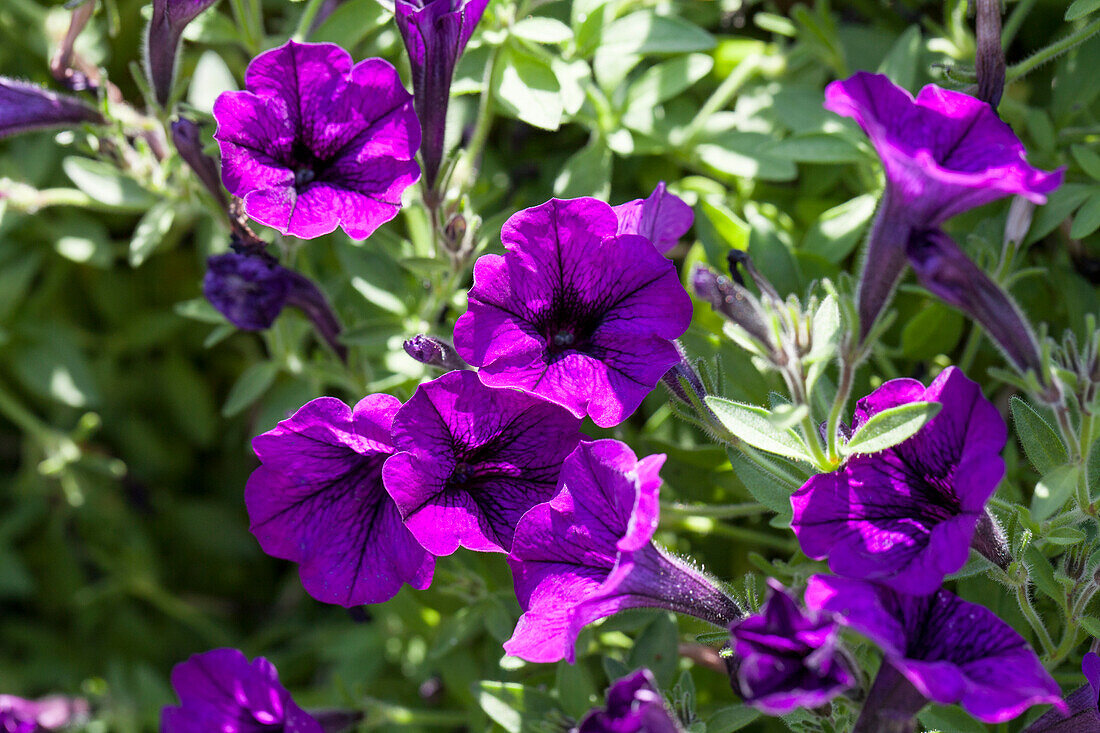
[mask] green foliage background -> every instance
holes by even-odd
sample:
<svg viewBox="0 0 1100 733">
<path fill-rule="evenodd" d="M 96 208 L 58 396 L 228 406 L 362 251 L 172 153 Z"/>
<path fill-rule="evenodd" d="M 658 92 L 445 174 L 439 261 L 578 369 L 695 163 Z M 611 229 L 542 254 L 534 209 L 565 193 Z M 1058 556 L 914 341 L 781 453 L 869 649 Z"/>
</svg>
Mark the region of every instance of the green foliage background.
<svg viewBox="0 0 1100 733">
<path fill-rule="evenodd" d="M 314 396 L 332 394 L 352 401 L 377 390 L 405 398 L 428 373 L 400 350 L 401 339 L 426 330 L 446 335 L 464 305 L 464 281 L 448 281 L 433 260 L 425 214 L 413 206 L 364 243 L 338 235 L 279 246 L 285 260 L 317 280 L 336 305 L 353 358 L 347 371 L 312 337 L 304 317 L 288 312 L 264 336 L 237 332 L 200 298 L 205 256 L 227 248 L 228 230 L 178 157 L 158 160 L 147 143 L 112 130 L 100 141 L 86 131 L 29 134 L 0 141 L 0 634 L 0 692 L 32 696 L 58 691 L 89 696 L 96 707 L 89 730 L 154 731 L 161 706 L 174 701 L 167 679 L 173 663 L 223 644 L 270 657 L 302 706 L 366 709 L 363 729 L 548 730 L 546 723 L 579 717 L 601 697 L 609 679 L 644 663 L 710 733 L 736 730 L 754 717 L 736 704 L 725 678 L 677 653 L 679 644 L 719 645 L 707 629 L 656 612 L 627 612 L 583 633 L 576 667 L 525 665 L 500 650 L 519 613 L 503 557 L 462 553 L 442 560 L 434 586 L 355 613 L 313 602 L 301 589 L 294 566 L 265 557 L 248 532 L 241 491 L 254 464 L 247 441 Z M 615 203 L 646 195 L 662 179 L 697 212 L 691 245 L 674 252 L 685 273 L 700 260 L 721 268 L 729 248 L 745 249 L 782 292 L 805 294 L 813 281 L 853 271 L 882 179 L 877 159 L 857 127 L 821 109 L 823 85 L 859 69 L 882 70 L 913 92 L 929 81 L 965 88 L 975 44 L 965 2 L 839 0 L 808 5 L 778 0 L 586 0 L 539 2 L 494 0 L 457 73 L 450 142 L 485 133 L 484 162 L 463 213 L 482 217 L 478 249 L 493 251 L 504 218 L 552 196 L 595 195 Z M 1028 313 L 1058 335 L 1098 310 L 1100 199 L 1100 35 L 1036 69 L 1010 66 L 1056 39 L 1096 24 L 1100 2 L 1018 0 L 1007 5 L 1009 70 L 1031 72 L 1011 82 L 999 111 L 1021 137 L 1038 167 L 1068 166 L 1067 182 L 1035 216 L 1022 258 L 999 262 L 1007 201 L 954 219 L 949 230 L 981 264 L 1000 273 Z M 804 577 L 808 569 L 784 523 L 771 517 L 786 501 L 734 471 L 725 451 L 673 416 L 661 387 L 631 420 L 610 432 L 588 426 L 589 436 L 618 436 L 641 454 L 666 452 L 664 501 L 688 507 L 665 507 L 660 539 L 697 559 L 752 606 L 761 598 L 764 576 Z M 963 365 L 1007 414 L 1012 388 L 986 375 L 1003 361 L 973 325 L 907 280 L 894 304 L 899 316 L 870 363 L 857 375 L 856 397 L 891 376 L 925 377 L 948 362 Z M 219 91 L 240 85 L 248 58 L 294 33 L 306 4 L 275 0 L 226 0 L 188 29 L 179 73 L 185 107 L 202 118 Z M 147 9 L 143 0 L 103 0 L 76 48 L 139 110 L 144 108 L 137 61 Z M 54 86 L 46 65 L 69 21 L 61 3 L 6 0 L 0 6 L 0 73 Z M 716 366 L 723 396 L 766 406 L 781 387 L 723 335 L 719 318 L 699 303 L 684 346 Z M 346 0 L 316 26 L 308 40 L 340 42 L 357 59 L 380 55 L 409 72 L 391 15 L 374 0 Z M 1070 561 L 1096 540 L 1040 543 L 1029 558 L 1040 613 L 1060 620 Z M 1027 504 L 1039 476 L 1059 464 L 1025 456 L 1011 439 L 1000 497 Z M 978 573 L 956 588 L 1030 634 L 1010 593 Z M 954 709 L 929 708 L 923 722 L 952 731 L 985 730 Z M 486 80 L 496 114 L 489 128 L 473 129 Z M 1079 684 L 1080 646 L 1057 673 L 1066 686 Z M 697 506 L 763 503 L 735 517 Z M 163 135 L 155 114 L 138 122 Z"/>
</svg>

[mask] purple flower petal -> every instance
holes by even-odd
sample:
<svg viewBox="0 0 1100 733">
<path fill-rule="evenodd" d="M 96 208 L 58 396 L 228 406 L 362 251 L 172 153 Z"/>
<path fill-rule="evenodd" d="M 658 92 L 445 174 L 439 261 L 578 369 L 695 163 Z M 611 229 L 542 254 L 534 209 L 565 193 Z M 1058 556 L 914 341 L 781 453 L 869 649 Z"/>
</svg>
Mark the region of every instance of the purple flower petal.
<svg viewBox="0 0 1100 733">
<path fill-rule="evenodd" d="M 171 680 L 182 705 L 165 707 L 162 713 L 162 733 L 210 733 L 217 730 L 226 733 L 260 733 L 277 729 L 286 733 L 323 733 L 320 724 L 295 704 L 286 690 L 280 683 L 274 666 L 261 656 L 250 663 L 240 650 L 221 648 L 195 655 L 174 667 Z"/>
<path fill-rule="evenodd" d="M 585 716 L 576 729 L 577 733 L 680 733 L 683 729 L 670 712 L 651 672 L 647 669 L 641 669 L 614 682 L 607 692 L 607 707 L 592 710 Z"/>
<path fill-rule="evenodd" d="M 647 238 L 662 253 L 669 251 L 690 228 L 694 219 L 694 212 L 683 200 L 667 191 L 666 185 L 662 180 L 647 199 L 638 199 L 613 207 L 618 223 L 617 234 L 635 234 Z"/>
<path fill-rule="evenodd" d="M 900 594 L 884 586 L 859 580 L 817 575 L 811 578 L 805 595 L 807 608 L 835 613 L 839 622 L 870 638 L 882 648 L 886 661 L 906 677 L 920 693 L 938 704 L 960 704 L 970 715 L 993 724 L 1014 718 L 1033 705 L 1048 703 L 1062 705 L 1060 689 L 1024 638 L 985 607 L 966 602 L 944 589 L 922 596 Z"/>
<path fill-rule="evenodd" d="M 984 506 L 1005 472 L 1001 455 L 1008 431 L 996 408 L 983 397 L 979 386 L 954 367 L 944 370 L 926 390 L 915 380 L 891 380 L 857 404 L 855 424 L 857 428 L 882 409 L 921 400 L 943 403 L 941 411 L 912 438 L 880 453 L 852 456 L 839 471 L 813 476 L 792 497 L 792 526 L 806 555 L 816 559 L 828 557 L 831 570 L 843 575 L 877 580 L 903 592 L 930 593 L 940 586 L 945 576 L 960 569 L 966 562 L 974 529 Z"/>
<path fill-rule="evenodd" d="M 615 426 L 632 413 L 665 372 L 681 360 L 672 340 L 684 333 L 691 319 L 691 303 L 678 278 L 675 267 L 639 235 L 617 236 L 615 214 L 607 204 L 590 198 L 554 200 L 511 216 L 502 229 L 502 240 L 509 253 L 503 256 L 486 255 L 476 263 L 468 310 L 455 325 L 455 347 L 466 361 L 481 368 L 479 374 L 485 385 L 517 387 L 538 394 L 571 410 L 578 418 L 587 414 L 601 427 Z"/>
<path fill-rule="evenodd" d="M 393 441 L 399 452 L 386 462 L 383 472 L 385 487 L 398 506 L 407 527 L 427 550 L 435 555 L 450 555 L 460 546 L 479 551 L 508 552 L 517 523 L 527 510 L 553 496 L 562 461 L 580 441 L 579 420 L 557 405 L 516 390 L 487 388 L 470 371 L 454 371 L 419 386 L 411 399 L 398 411 L 393 423 Z"/>
<path fill-rule="evenodd" d="M 254 471 L 244 491 L 252 531 L 267 554 L 299 562 L 303 586 L 315 599 L 348 607 L 388 600 L 406 583 L 420 590 L 430 585 L 435 562 L 404 526 L 397 507 L 382 486 L 382 465 L 393 452 L 389 429 L 401 403 L 390 395 L 376 394 L 362 399 L 353 410 L 337 399 L 323 396 L 308 403 L 274 429 L 253 439 L 253 448 L 263 465 Z"/>
<path fill-rule="evenodd" d="M 57 94 L 37 85 L 19 81 L 0 75 L 0 138 L 19 133 L 56 127 L 76 126 L 82 123 L 106 124 L 104 117 L 96 110 L 74 97 Z"/>
<path fill-rule="evenodd" d="M 854 120 L 864 129 L 883 162 L 891 190 L 912 224 L 926 228 L 935 226 L 960 213 L 1009 195 L 1017 194 L 1037 203 L 1045 203 L 1045 194 L 1060 186 L 1064 171 L 1044 172 L 1027 164 L 1023 145 L 1012 131 L 987 104 L 968 95 L 930 85 L 924 87 L 915 99 L 883 75 L 859 72 L 846 80 L 831 83 L 825 90 L 825 108 Z"/>
<path fill-rule="evenodd" d="M 247 91 L 222 93 L 213 106 L 223 161 L 222 178 L 229 191 L 245 200 L 245 211 L 256 220 L 290 234 L 309 239 L 331 232 L 339 225 L 352 238 L 365 238 L 398 212 L 402 192 L 419 178 L 419 169 L 413 158 L 420 143 L 420 131 L 410 98 L 392 65 L 381 59 L 368 59 L 354 66 L 348 53 L 334 44 L 303 44 L 290 41 L 253 59 L 246 74 Z"/>
</svg>

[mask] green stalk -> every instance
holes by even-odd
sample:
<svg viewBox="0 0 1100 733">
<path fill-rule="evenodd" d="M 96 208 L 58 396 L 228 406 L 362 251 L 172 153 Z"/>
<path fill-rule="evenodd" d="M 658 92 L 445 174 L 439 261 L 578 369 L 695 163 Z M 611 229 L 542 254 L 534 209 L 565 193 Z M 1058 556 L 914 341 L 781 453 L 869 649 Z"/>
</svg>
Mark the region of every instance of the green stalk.
<svg viewBox="0 0 1100 733">
<path fill-rule="evenodd" d="M 470 141 L 458 162 L 452 170 L 451 179 L 458 177 L 457 182 L 461 192 L 467 192 L 476 178 L 480 157 L 487 141 L 495 116 L 492 101 L 491 89 L 500 47 L 496 46 L 492 50 L 486 65 L 475 125 Z M 442 191 L 447 186 L 441 186 Z M 449 179 L 447 185 L 451 184 Z"/>
<path fill-rule="evenodd" d="M 1015 593 L 1021 612 L 1038 637 L 1046 655 L 1052 655 L 1055 650 L 1055 646 L 1048 632 L 1033 606 L 1028 591 L 1028 584 L 1026 580 L 1017 584 Z"/>
<path fill-rule="evenodd" d="M 696 517 L 702 517 L 718 519 L 729 519 L 764 514 L 770 511 L 765 505 L 755 502 L 731 504 L 719 504 L 715 505 L 701 504 L 686 504 L 675 502 L 661 502 L 661 516 Z"/>
<path fill-rule="evenodd" d="M 765 57 L 760 54 L 754 54 L 745 58 L 716 89 L 700 109 L 695 118 L 685 131 L 681 146 L 688 149 L 713 114 L 726 107 L 742 87 L 758 73 L 763 70 Z"/>
<path fill-rule="evenodd" d="M 317 15 L 325 0 L 308 0 L 300 18 L 293 36 L 293 40 L 301 42 L 307 39 L 311 28 Z"/>
<path fill-rule="evenodd" d="M 1026 59 L 1010 67 L 1006 74 L 1006 84 L 1016 81 L 1040 66 L 1071 50 L 1100 31 L 1100 17 L 1070 34 L 1064 38 L 1051 44 L 1045 48 L 1038 51 Z"/>
<path fill-rule="evenodd" d="M 1002 47 L 1007 49 L 1011 44 L 1027 16 L 1035 5 L 1038 0 L 1020 0 L 1004 24 L 1002 31 Z"/>
<path fill-rule="evenodd" d="M 847 355 L 841 355 L 840 368 L 837 391 L 827 419 L 826 427 L 827 457 L 830 466 L 837 466 L 840 461 L 837 436 L 838 428 L 853 386 L 855 367 Z"/>
</svg>

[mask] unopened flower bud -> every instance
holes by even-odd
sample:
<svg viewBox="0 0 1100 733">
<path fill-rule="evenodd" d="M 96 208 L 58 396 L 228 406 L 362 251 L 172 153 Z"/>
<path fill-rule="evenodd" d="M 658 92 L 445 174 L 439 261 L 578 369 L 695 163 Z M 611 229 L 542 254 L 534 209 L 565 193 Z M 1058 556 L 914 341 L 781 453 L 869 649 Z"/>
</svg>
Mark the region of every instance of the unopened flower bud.
<svg viewBox="0 0 1100 733">
<path fill-rule="evenodd" d="M 979 517 L 972 540 L 971 546 L 991 562 L 1006 571 L 1012 560 L 1006 537 L 998 521 L 989 511 L 985 510 Z"/>
<path fill-rule="evenodd" d="M 1002 27 L 1001 22 L 1002 0 L 976 0 L 976 73 L 978 81 L 978 90 L 977 97 L 996 109 L 1002 96 L 1005 82 L 1005 57 L 1002 45 Z"/>
<path fill-rule="evenodd" d="M 199 126 L 190 120 L 182 117 L 171 123 L 171 131 L 174 144 L 181 157 L 190 166 L 204 186 L 218 202 L 224 210 L 227 206 L 227 200 L 221 185 L 217 162 L 210 156 L 203 152 Z"/>
<path fill-rule="evenodd" d="M 412 358 L 421 363 L 448 371 L 459 369 L 470 369 L 469 365 L 460 357 L 454 347 L 449 343 L 441 339 L 423 334 L 418 335 L 405 341 L 403 345 L 405 351 Z"/>
<path fill-rule="evenodd" d="M 672 393 L 684 403 L 693 407 L 697 402 L 702 404 L 707 393 L 698 374 L 688 358 L 683 348 L 678 342 L 674 342 L 681 358 L 680 362 L 668 370 L 662 378 L 662 380 Z M 685 382 L 693 394 L 695 401 L 685 390 Z"/>
<path fill-rule="evenodd" d="M 157 102 L 163 107 L 168 104 L 175 79 L 179 45 L 184 29 L 202 12 L 215 4 L 218 0 L 154 0 L 152 15 L 145 37 L 144 54 L 146 75 Z"/>
<path fill-rule="evenodd" d="M 46 128 L 76 126 L 82 123 L 105 124 L 106 120 L 98 111 L 71 96 L 57 94 L 37 85 L 18 81 L 5 77 L 0 77 L 0 137 Z"/>
<path fill-rule="evenodd" d="M 1004 232 L 1004 241 L 1005 245 L 1011 244 L 1017 246 L 1022 243 L 1030 228 L 1036 204 L 1021 196 L 1015 196 L 1010 206 Z"/>
<path fill-rule="evenodd" d="M 90 83 L 85 74 L 72 68 L 72 64 L 76 40 L 93 14 L 96 4 L 95 0 L 84 0 L 72 8 L 70 24 L 56 52 L 50 61 L 50 70 L 54 78 L 72 91 L 81 91 L 89 88 Z"/>
<path fill-rule="evenodd" d="M 692 284 L 697 297 L 709 303 L 713 309 L 743 329 L 753 338 L 770 351 L 775 349 L 763 308 L 757 299 L 747 288 L 701 265 L 692 272 Z"/>
</svg>

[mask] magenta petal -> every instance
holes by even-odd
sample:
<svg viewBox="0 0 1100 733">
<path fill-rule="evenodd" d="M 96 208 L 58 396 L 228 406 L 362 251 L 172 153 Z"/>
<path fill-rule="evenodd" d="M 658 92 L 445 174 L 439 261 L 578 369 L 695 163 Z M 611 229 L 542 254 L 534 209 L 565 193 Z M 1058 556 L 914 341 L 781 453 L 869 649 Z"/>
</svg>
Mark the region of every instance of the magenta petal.
<svg viewBox="0 0 1100 733">
<path fill-rule="evenodd" d="M 665 184 L 662 180 L 647 199 L 637 199 L 627 203 L 612 207 L 618 221 L 617 234 L 637 234 L 649 240 L 663 254 L 671 249 L 690 228 L 694 219 L 694 212 L 682 199 L 668 192 Z"/>
</svg>

